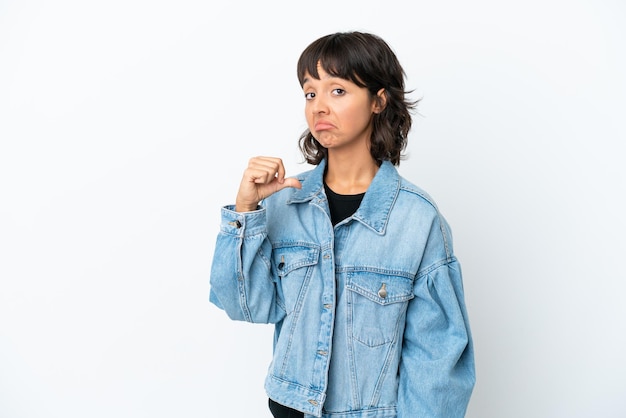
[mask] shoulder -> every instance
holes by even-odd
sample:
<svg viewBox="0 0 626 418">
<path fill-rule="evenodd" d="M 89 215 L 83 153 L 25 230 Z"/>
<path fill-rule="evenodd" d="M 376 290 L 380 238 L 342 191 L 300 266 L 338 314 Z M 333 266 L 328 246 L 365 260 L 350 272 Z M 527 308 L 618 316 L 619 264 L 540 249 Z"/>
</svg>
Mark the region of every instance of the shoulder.
<svg viewBox="0 0 626 418">
<path fill-rule="evenodd" d="M 412 213 L 404 216 L 418 216 L 423 219 L 427 218 L 433 227 L 432 231 L 439 231 L 435 234 L 431 234 L 431 238 L 440 237 L 444 246 L 445 250 L 450 258 L 452 251 L 452 232 L 450 226 L 434 200 L 428 192 L 400 175 L 400 184 L 398 196 L 398 206 L 405 208 Z"/>
<path fill-rule="evenodd" d="M 434 212 L 438 213 L 439 209 L 435 201 L 429 193 L 422 188 L 414 184 L 414 183 L 399 175 L 399 182 L 400 180 L 398 198 L 410 200 L 426 209 L 430 209 Z"/>
</svg>

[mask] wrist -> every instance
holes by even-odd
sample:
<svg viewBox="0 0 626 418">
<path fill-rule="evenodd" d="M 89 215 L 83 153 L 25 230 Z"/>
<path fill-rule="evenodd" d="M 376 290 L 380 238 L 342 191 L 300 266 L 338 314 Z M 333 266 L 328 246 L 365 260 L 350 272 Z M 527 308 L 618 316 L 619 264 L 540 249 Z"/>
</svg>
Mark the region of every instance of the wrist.
<svg viewBox="0 0 626 418">
<path fill-rule="evenodd" d="M 235 211 L 238 212 L 251 212 L 257 210 L 258 206 L 258 203 L 253 205 L 240 203 L 236 203 L 235 206 Z"/>
</svg>

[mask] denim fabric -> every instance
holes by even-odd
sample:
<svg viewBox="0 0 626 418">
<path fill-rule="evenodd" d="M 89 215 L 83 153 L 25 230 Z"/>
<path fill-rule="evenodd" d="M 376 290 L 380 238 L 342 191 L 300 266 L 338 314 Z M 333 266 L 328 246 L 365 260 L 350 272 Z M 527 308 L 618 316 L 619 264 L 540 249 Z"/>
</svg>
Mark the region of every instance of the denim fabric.
<svg viewBox="0 0 626 418">
<path fill-rule="evenodd" d="M 333 228 L 323 185 L 324 161 L 314 169 L 299 176 L 303 189 L 285 189 L 269 197 L 254 212 L 236 213 L 233 206 L 224 207 L 212 265 L 210 300 L 235 320 L 275 324 L 274 350 L 265 385 L 268 396 L 282 404 L 305 413 L 305 417 L 346 418 L 464 417 L 475 381 L 472 341 L 464 300 L 460 266 L 453 252 L 450 228 L 427 194 L 401 177 L 393 165 L 387 162 L 382 164 L 356 212 Z"/>
</svg>

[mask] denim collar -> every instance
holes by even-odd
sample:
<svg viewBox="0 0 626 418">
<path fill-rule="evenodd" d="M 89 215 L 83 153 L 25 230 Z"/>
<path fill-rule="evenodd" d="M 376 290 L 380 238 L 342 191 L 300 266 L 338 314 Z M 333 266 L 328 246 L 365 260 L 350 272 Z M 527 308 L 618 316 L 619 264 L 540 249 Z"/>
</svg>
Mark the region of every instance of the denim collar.
<svg viewBox="0 0 626 418">
<path fill-rule="evenodd" d="M 384 234 L 391 210 L 400 190 L 400 177 L 393 164 L 384 160 L 366 192 L 360 206 L 352 218 L 368 227 L 380 235 Z M 310 202 L 314 204 L 320 204 L 327 201 L 324 191 L 323 180 L 326 164 L 326 160 L 323 161 L 307 175 L 297 176 L 302 182 L 302 188 L 294 190 L 293 195 L 287 200 L 286 204 Z"/>
</svg>

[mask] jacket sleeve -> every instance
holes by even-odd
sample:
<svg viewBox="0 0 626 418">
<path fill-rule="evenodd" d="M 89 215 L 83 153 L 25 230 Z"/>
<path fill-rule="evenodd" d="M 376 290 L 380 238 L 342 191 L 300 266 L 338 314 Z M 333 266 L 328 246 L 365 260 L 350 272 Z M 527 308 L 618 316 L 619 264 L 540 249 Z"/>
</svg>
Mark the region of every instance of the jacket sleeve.
<svg viewBox="0 0 626 418">
<path fill-rule="evenodd" d="M 210 292 L 209 301 L 224 310 L 231 319 L 259 323 L 276 323 L 284 317 L 285 312 L 278 300 L 271 259 L 272 246 L 267 237 L 266 212 L 262 207 L 253 212 L 239 213 L 234 211 L 233 205 L 222 208 L 220 231 L 217 238 L 210 274 Z"/>
<path fill-rule="evenodd" d="M 472 340 L 464 300 L 461 271 L 458 261 L 452 256 L 432 266 L 415 279 L 414 298 L 410 301 L 408 306 L 399 376 L 398 418 L 436 417 L 449 418 L 464 417 L 475 382 L 475 373 Z"/>
</svg>

